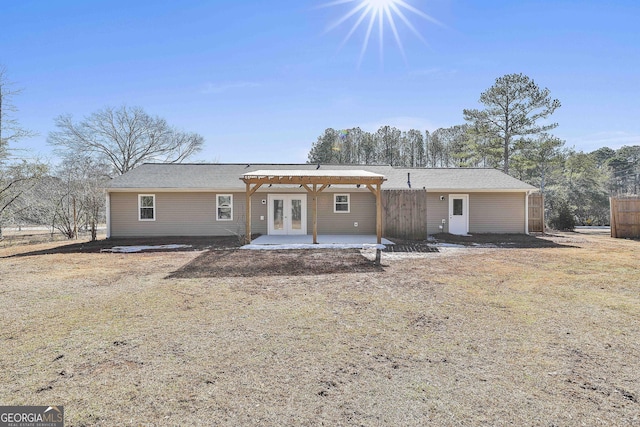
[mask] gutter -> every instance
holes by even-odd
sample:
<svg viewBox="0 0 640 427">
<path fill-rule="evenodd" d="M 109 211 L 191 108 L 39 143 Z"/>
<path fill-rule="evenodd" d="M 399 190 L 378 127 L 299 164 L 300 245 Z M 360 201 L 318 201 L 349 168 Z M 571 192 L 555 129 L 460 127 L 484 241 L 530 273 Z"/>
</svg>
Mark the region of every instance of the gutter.
<svg viewBox="0 0 640 427">
<path fill-rule="evenodd" d="M 110 209 L 110 194 L 107 190 L 106 197 L 106 237 L 108 240 L 111 236 L 111 214 Z"/>
<path fill-rule="evenodd" d="M 534 190 L 528 190 L 525 195 L 525 222 L 524 231 L 526 235 L 530 235 L 529 230 L 529 202 L 528 204 L 530 193 L 531 195 Z"/>
</svg>

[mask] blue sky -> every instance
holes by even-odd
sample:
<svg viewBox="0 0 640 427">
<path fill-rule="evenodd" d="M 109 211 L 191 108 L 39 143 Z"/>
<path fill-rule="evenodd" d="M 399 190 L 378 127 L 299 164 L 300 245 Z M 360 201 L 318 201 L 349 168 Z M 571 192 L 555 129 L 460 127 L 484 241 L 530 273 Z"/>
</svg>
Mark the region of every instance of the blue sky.
<svg viewBox="0 0 640 427">
<path fill-rule="evenodd" d="M 443 24 L 439 26 L 407 10 L 405 14 L 427 44 L 395 17 L 405 54 L 405 61 L 387 23 L 384 28 L 382 58 L 379 51 L 377 24 L 361 61 L 360 54 L 366 34 L 365 22 L 339 50 L 358 15 L 326 33 L 326 29 L 357 5 L 357 1 L 320 8 L 331 0 L 267 1 L 240 0 L 198 1 L 64 1 L 0 0 L 0 62 L 23 93 L 15 99 L 20 124 L 41 134 L 19 144 L 35 156 L 56 161 L 46 138 L 59 114 L 72 114 L 77 120 L 105 106 L 139 106 L 183 130 L 200 133 L 205 139 L 205 148 L 192 161 L 245 162 L 304 162 L 312 144 L 327 126 L 339 129 L 358 126 L 370 132 L 385 124 L 407 129 L 433 130 L 463 123 L 462 109 L 479 108 L 478 95 L 492 85 L 496 78 L 508 73 L 525 73 L 563 103 L 552 118 L 560 126 L 553 132 L 579 151 L 640 144 L 640 1 L 532 1 L 404 0 Z"/>
</svg>

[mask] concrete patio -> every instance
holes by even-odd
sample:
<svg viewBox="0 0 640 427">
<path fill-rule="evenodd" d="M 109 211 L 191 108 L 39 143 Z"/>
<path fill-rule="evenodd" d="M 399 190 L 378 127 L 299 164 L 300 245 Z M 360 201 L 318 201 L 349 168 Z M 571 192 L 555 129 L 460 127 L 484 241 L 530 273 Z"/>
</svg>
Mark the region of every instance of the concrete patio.
<svg viewBox="0 0 640 427">
<path fill-rule="evenodd" d="M 325 249 L 329 248 L 342 249 L 352 248 L 361 249 L 365 248 L 378 249 L 384 249 L 384 245 L 392 245 L 395 243 L 383 237 L 381 246 L 377 244 L 377 237 L 374 235 L 318 235 L 318 244 L 313 244 L 313 235 L 262 235 L 255 239 L 249 244 L 240 248 L 245 249 Z"/>
</svg>

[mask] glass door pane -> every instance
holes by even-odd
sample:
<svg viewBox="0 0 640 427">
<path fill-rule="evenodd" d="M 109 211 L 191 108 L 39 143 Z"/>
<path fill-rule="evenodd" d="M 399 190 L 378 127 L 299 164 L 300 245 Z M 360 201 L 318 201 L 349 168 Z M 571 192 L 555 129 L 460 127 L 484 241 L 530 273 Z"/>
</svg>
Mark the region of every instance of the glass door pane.
<svg viewBox="0 0 640 427">
<path fill-rule="evenodd" d="M 463 199 L 459 199 L 455 198 L 457 199 L 453 199 L 453 215 L 458 216 L 463 215 Z"/>
<path fill-rule="evenodd" d="M 273 199 L 273 230 L 284 230 L 284 199 Z"/>
<path fill-rule="evenodd" d="M 302 201 L 299 199 L 291 199 L 291 230 L 300 230 L 302 227 Z"/>
</svg>

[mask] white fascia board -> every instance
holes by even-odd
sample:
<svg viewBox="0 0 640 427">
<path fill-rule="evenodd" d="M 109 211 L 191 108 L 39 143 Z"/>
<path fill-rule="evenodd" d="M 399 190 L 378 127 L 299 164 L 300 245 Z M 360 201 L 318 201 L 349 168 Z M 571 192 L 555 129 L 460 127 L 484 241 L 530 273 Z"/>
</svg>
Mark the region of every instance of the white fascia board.
<svg viewBox="0 0 640 427">
<path fill-rule="evenodd" d="M 200 192 L 219 193 L 223 192 L 230 193 L 244 193 L 246 188 L 153 188 L 146 187 L 142 188 L 106 188 L 107 193 L 113 193 L 122 192 L 126 193 L 169 192 Z M 493 193 L 534 192 L 538 189 L 475 189 L 453 188 L 430 188 L 424 189 L 415 187 L 410 190 L 424 190 L 431 193 L 437 192 L 440 193 Z M 323 189 L 323 192 L 362 192 L 369 191 L 366 185 L 362 185 L 360 189 L 353 186 L 336 186 L 338 185 Z M 287 191 L 306 192 L 305 188 L 294 187 L 274 186 L 270 187 L 263 185 L 256 191 L 265 193 L 270 192 Z M 409 188 L 385 188 L 383 184 L 382 190 L 409 190 Z"/>
<path fill-rule="evenodd" d="M 124 192 L 127 193 L 138 193 L 142 192 L 147 193 L 168 193 L 166 192 L 179 193 L 205 192 L 212 193 L 219 193 L 223 192 L 228 193 L 244 193 L 246 189 L 233 188 L 235 189 L 223 189 L 201 188 L 146 188 L 105 188 L 108 193 Z"/>
<path fill-rule="evenodd" d="M 519 192 L 526 193 L 535 190 L 529 189 L 459 189 L 461 188 L 453 189 L 431 189 L 427 188 L 426 191 L 432 193 L 467 193 L 521 193 Z"/>
</svg>

